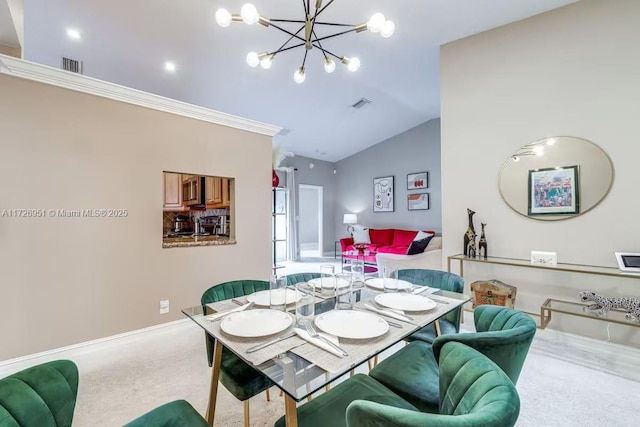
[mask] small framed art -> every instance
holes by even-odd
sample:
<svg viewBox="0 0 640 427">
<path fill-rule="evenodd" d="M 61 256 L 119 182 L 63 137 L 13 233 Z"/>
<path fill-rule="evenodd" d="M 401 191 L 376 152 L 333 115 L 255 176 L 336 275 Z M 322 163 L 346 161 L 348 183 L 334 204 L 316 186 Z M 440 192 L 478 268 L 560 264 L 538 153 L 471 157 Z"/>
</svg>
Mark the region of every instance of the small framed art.
<svg viewBox="0 0 640 427">
<path fill-rule="evenodd" d="M 373 212 L 394 212 L 394 176 L 389 176 L 387 177 L 373 178 Z"/>
<path fill-rule="evenodd" d="M 411 194 L 407 195 L 408 211 L 420 210 L 426 210 L 430 209 L 430 200 L 429 193 L 419 193 Z"/>
<path fill-rule="evenodd" d="M 428 172 L 424 171 L 426 172 L 411 173 L 407 175 L 407 190 L 421 189 L 425 189 L 429 187 L 429 177 Z"/>
<path fill-rule="evenodd" d="M 528 189 L 528 215 L 532 216 L 541 215 L 552 215 L 575 214 L 579 213 L 579 176 L 578 165 L 562 167 L 529 170 Z"/>
</svg>

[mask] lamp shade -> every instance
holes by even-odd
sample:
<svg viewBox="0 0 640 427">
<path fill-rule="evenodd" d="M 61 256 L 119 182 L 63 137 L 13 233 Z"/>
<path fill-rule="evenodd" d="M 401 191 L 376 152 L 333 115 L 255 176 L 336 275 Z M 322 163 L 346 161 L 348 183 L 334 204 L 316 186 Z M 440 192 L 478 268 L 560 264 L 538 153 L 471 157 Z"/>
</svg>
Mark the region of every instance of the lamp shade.
<svg viewBox="0 0 640 427">
<path fill-rule="evenodd" d="M 355 214 L 344 214 L 343 221 L 344 224 L 357 224 L 357 215 Z"/>
</svg>

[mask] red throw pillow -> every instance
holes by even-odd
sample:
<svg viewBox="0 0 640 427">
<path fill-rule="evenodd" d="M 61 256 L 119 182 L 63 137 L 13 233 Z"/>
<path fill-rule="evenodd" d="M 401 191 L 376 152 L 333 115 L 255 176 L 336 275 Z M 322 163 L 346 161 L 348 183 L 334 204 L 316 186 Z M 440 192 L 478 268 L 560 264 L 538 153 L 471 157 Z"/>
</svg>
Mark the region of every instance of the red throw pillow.
<svg viewBox="0 0 640 427">
<path fill-rule="evenodd" d="M 394 229 L 369 229 L 369 233 L 371 241 L 371 243 L 381 245 L 391 245 L 393 240 Z"/>
<path fill-rule="evenodd" d="M 396 229 L 394 232 L 392 246 L 409 246 L 415 237 L 418 231 L 402 230 Z"/>
</svg>

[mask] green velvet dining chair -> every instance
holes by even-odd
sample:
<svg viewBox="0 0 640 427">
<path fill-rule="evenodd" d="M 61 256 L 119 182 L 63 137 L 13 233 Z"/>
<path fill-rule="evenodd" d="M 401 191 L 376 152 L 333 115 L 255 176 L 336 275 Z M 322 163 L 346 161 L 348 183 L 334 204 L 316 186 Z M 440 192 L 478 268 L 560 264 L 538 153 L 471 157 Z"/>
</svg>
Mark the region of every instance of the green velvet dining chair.
<svg viewBox="0 0 640 427">
<path fill-rule="evenodd" d="M 474 321 L 477 332 L 442 335 L 434 340 L 432 344 L 421 341 L 414 341 L 377 365 L 370 373 L 371 376 L 423 411 L 430 412 L 437 412 L 440 399 L 438 385 L 440 351 L 447 342 L 460 342 L 472 347 L 486 356 L 499 366 L 515 385 L 520 374 L 536 331 L 536 324 L 530 316 L 517 310 L 499 306 L 484 305 L 476 308 L 474 312 Z"/>
<path fill-rule="evenodd" d="M 305 273 L 300 273 L 290 274 L 285 276 L 287 281 L 287 286 L 295 286 L 297 283 L 306 282 L 313 279 L 320 278 L 322 274 L 315 272 L 307 272 Z"/>
<path fill-rule="evenodd" d="M 31 367 L 0 380 L 0 427 L 68 427 L 72 424 L 78 389 L 78 369 L 72 361 L 66 360 L 56 360 Z"/>
<path fill-rule="evenodd" d="M 267 391 L 267 400 L 269 400 L 269 390 L 274 384 L 270 379 L 249 365 L 225 347 L 223 347 L 219 380 L 229 392 L 244 404 L 244 414 L 245 426 L 249 427 L 249 399 L 263 391 Z M 203 293 L 201 300 L 203 307 L 207 304 L 228 299 L 241 297 L 252 293 L 269 289 L 269 282 L 260 280 L 239 280 L 217 284 Z M 205 332 L 206 349 L 209 366 L 212 366 L 215 339 Z"/>
<path fill-rule="evenodd" d="M 457 293 L 462 293 L 464 289 L 464 279 L 458 275 L 438 270 L 416 269 L 404 269 L 397 271 L 398 279 L 405 280 L 415 285 L 423 286 L 427 286 Z M 458 307 L 439 319 L 440 333 L 443 334 L 457 333 L 460 329 L 462 311 L 462 307 Z M 430 343 L 436 338 L 436 334 L 434 324 L 430 323 L 405 339 L 408 341 L 421 340 Z"/>
<path fill-rule="evenodd" d="M 124 427 L 210 427 L 207 422 L 189 403 L 183 400 L 177 400 L 158 407 L 147 413 L 124 425 Z"/>
<path fill-rule="evenodd" d="M 449 342 L 442 347 L 439 369 L 439 413 L 424 413 L 370 376 L 358 374 L 308 402 L 298 408 L 298 425 L 302 427 L 346 426 L 351 427 L 387 427 L 392 426 L 415 427 L 429 426 L 442 427 L 509 427 L 515 425 L 520 411 L 520 400 L 513 383 L 497 365 L 479 352 L 461 343 Z M 284 416 L 274 424 L 278 427 L 284 427 L 285 421 Z"/>
</svg>

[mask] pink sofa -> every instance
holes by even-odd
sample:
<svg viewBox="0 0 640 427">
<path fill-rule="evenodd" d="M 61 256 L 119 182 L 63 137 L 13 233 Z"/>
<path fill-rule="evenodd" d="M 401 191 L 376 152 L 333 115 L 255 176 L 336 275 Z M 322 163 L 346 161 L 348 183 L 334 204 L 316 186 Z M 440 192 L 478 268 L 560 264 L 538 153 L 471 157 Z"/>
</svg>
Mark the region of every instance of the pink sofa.
<svg viewBox="0 0 640 427">
<path fill-rule="evenodd" d="M 370 244 L 366 244 L 368 251 L 378 253 L 386 253 L 402 255 L 406 255 L 407 251 L 418 231 L 412 230 L 390 229 L 369 229 Z M 349 251 L 355 250 L 353 246 L 354 242 L 353 237 L 339 239 L 343 253 Z M 423 230 L 427 233 L 436 234 L 436 231 Z M 427 251 L 432 246 L 430 241 Z"/>
</svg>

